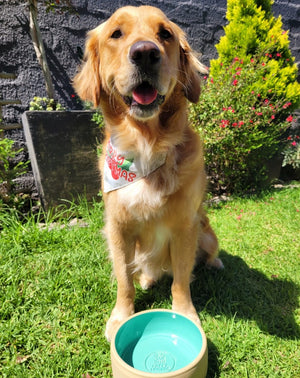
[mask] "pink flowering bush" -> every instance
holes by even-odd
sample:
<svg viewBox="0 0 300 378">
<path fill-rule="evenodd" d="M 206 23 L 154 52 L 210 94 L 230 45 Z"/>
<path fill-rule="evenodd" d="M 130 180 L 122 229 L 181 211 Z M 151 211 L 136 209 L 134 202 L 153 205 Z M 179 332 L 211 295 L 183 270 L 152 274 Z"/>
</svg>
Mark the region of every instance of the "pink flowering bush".
<svg viewBox="0 0 300 378">
<path fill-rule="evenodd" d="M 225 191 L 230 193 L 242 191 L 253 188 L 263 187 L 267 183 L 266 166 L 267 161 L 286 146 L 286 133 L 294 119 L 290 111 L 293 107 L 291 102 L 279 97 L 270 90 L 262 95 L 257 84 L 267 69 L 266 65 L 260 64 L 260 58 L 253 58 L 247 64 L 241 59 L 235 58 L 229 67 L 225 69 L 215 78 L 209 76 L 206 80 L 199 103 L 191 107 L 191 119 L 194 126 L 201 135 L 204 142 L 207 171 L 211 182 L 211 189 L 218 193 Z"/>
<path fill-rule="evenodd" d="M 297 67 L 289 47 L 288 32 L 282 29 L 281 17 L 275 18 L 272 12 L 273 0 L 227 0 L 227 16 L 228 23 L 224 28 L 225 34 L 216 46 L 219 57 L 210 61 L 210 71 L 198 105 L 192 107 L 192 121 L 205 142 L 207 170 L 212 183 L 212 189 L 218 192 L 224 191 L 231 192 L 243 191 L 261 187 L 268 183 L 266 163 L 276 154 L 280 156 L 280 152 L 291 153 L 295 152 L 297 140 L 290 141 L 287 139 L 291 133 L 291 125 L 293 121 L 293 111 L 300 103 L 300 85 L 297 81 Z"/>
</svg>

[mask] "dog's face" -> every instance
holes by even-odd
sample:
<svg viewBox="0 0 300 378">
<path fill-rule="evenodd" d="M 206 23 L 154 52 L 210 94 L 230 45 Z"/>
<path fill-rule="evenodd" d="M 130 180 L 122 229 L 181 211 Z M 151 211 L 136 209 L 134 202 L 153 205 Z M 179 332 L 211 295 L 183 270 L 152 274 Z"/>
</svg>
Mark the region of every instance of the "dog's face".
<svg viewBox="0 0 300 378">
<path fill-rule="evenodd" d="M 186 97 L 194 103 L 198 100 L 200 89 L 199 71 L 203 72 L 204 68 L 194 56 L 182 30 L 165 16 L 159 9 L 148 6 L 134 7 L 128 6 L 118 10 L 105 22 L 89 33 L 89 37 L 86 45 L 85 62 L 81 70 L 75 78 L 74 83 L 75 88 L 82 99 L 92 101 L 96 107 L 100 104 L 102 90 L 106 93 L 107 97 L 114 106 L 117 104 L 134 118 L 143 120 L 154 117 L 158 113 L 159 109 L 172 95 L 176 85 L 181 87 Z"/>
</svg>

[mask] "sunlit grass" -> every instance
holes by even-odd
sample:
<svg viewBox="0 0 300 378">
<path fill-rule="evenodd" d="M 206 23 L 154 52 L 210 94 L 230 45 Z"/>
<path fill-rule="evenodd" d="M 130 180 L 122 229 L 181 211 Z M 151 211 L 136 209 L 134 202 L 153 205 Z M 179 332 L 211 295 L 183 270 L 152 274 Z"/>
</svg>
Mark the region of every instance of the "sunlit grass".
<svg viewBox="0 0 300 378">
<path fill-rule="evenodd" d="M 79 224 L 69 228 L 65 215 L 53 226 L 51 216 L 42 227 L 38 218 L 30 217 L 24 222 L 19 221 L 14 212 L 0 214 L 1 231 L 0 236 L 0 375 L 4 377 L 111 377 L 109 346 L 104 337 L 104 327 L 116 298 L 116 284 L 111 278 L 111 265 L 107 258 L 106 246 L 101 231 L 103 224 L 103 208 L 101 202 L 89 207 L 85 203 L 72 209 L 88 227 L 83 227 Z M 300 317 L 298 300 L 300 283 L 300 188 L 291 188 L 267 193 L 259 198 L 236 199 L 209 207 L 209 216 L 220 240 L 221 256 L 225 266 L 224 271 L 207 270 L 202 266 L 195 268 L 195 279 L 191 285 L 193 298 L 208 339 L 209 355 L 209 377 L 300 377 Z M 148 308 L 171 308 L 170 279 L 165 277 L 156 287 L 148 291 L 137 288 L 136 309 L 141 310 Z"/>
</svg>

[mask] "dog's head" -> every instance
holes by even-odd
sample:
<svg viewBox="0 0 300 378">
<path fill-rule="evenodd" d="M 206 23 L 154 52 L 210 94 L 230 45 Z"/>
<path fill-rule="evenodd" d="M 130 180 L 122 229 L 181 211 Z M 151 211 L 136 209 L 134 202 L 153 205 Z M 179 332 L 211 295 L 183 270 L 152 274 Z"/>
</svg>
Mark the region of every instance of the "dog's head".
<svg viewBox="0 0 300 378">
<path fill-rule="evenodd" d="M 115 104 L 129 112 L 132 117 L 143 120 L 155 116 L 162 105 L 171 97 L 175 87 L 179 86 L 188 100 L 192 102 L 197 102 L 200 94 L 200 83 L 199 72 L 205 72 L 205 68 L 196 58 L 186 40 L 184 32 L 175 24 L 168 19 L 159 9 L 149 6 L 134 7 L 126 6 L 116 11 L 108 20 L 89 32 L 86 46 L 84 63 L 74 80 L 74 86 L 78 94 L 83 100 L 92 101 L 95 107 L 99 106 L 104 92 L 110 103 Z"/>
</svg>

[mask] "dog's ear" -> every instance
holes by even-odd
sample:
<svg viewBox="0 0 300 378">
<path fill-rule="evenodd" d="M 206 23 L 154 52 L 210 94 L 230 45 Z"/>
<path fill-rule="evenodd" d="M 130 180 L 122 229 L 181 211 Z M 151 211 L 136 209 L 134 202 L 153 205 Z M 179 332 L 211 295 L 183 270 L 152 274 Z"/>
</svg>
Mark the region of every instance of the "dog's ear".
<svg viewBox="0 0 300 378">
<path fill-rule="evenodd" d="M 88 33 L 88 37 L 86 43 L 83 63 L 73 80 L 73 86 L 79 97 L 84 101 L 89 101 L 93 103 L 94 107 L 98 107 L 100 103 L 101 80 L 100 77 L 100 64 L 99 41 L 99 33 L 102 28 L 102 24 Z"/>
<path fill-rule="evenodd" d="M 180 51 L 180 59 L 181 69 L 183 73 L 183 79 L 185 96 L 190 102 L 197 103 L 199 99 L 201 82 L 200 74 L 208 74 L 207 68 L 197 59 L 195 52 L 191 48 L 186 39 L 185 35 L 182 30 L 179 35 Z"/>
</svg>

